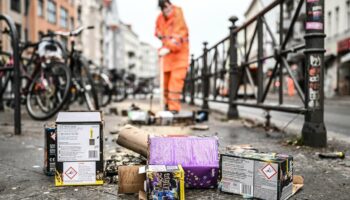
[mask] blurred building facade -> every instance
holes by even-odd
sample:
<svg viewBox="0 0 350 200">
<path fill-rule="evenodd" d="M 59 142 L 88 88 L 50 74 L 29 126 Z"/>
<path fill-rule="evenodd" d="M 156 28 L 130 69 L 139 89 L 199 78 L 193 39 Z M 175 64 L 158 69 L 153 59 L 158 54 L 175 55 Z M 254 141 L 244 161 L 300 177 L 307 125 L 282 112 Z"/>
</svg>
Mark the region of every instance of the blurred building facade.
<svg viewBox="0 0 350 200">
<path fill-rule="evenodd" d="M 340 95 L 338 96 L 350 95 L 350 0 L 341 0 L 331 1 L 327 0 L 329 1 L 325 1 L 325 31 L 327 35 L 325 43 L 326 49 L 326 61 L 325 88 L 326 92 L 324 93 L 330 96 Z"/>
<path fill-rule="evenodd" d="M 41 36 L 49 31 L 55 31 L 60 30 L 67 31 L 74 27 L 76 23 L 77 19 L 77 13 L 76 6 L 74 0 L 6 0 L 0 0 L 0 13 L 9 15 L 14 21 L 21 41 L 29 41 L 36 42 L 40 40 Z M 4 39 L 7 37 L 2 35 L 1 41 L 8 41 L 2 43 L 2 49 L 5 51 L 9 49 L 9 43 L 8 39 Z M 64 43 L 68 40 L 63 39 Z"/>
<path fill-rule="evenodd" d="M 83 54 L 87 58 L 92 61 L 100 67 L 103 63 L 104 56 L 103 39 L 103 27 L 104 23 L 102 9 L 103 11 L 103 4 L 101 0 L 76 0 L 77 14 L 77 22 L 78 26 L 82 26 L 87 27 L 92 26 L 95 28 L 88 30 L 84 30 L 79 40 Z"/>
</svg>

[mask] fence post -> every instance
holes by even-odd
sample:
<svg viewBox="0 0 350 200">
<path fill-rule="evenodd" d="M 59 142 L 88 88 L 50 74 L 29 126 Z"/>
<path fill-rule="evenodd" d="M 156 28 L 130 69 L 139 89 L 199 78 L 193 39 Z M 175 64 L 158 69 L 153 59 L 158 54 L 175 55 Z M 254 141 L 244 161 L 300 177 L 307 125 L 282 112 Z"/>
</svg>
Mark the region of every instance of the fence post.
<svg viewBox="0 0 350 200">
<path fill-rule="evenodd" d="M 262 59 L 264 55 L 264 51 L 263 47 L 264 43 L 263 38 L 263 22 L 261 17 L 259 17 L 257 21 L 257 26 L 258 26 L 257 30 L 258 42 L 258 63 L 257 82 L 258 94 L 257 101 L 258 105 L 259 103 L 263 103 L 262 101 L 264 90 L 264 82 L 263 80 L 264 76 L 263 67 L 263 63 L 264 61 Z"/>
<path fill-rule="evenodd" d="M 203 50 L 203 60 L 202 77 L 202 84 L 203 96 L 203 100 L 202 109 L 205 110 L 209 110 L 208 98 L 209 96 L 209 86 L 210 88 L 208 69 L 207 57 L 208 51 L 207 47 L 208 43 L 207 42 L 203 42 L 204 47 Z"/>
<path fill-rule="evenodd" d="M 319 7 L 321 12 L 320 16 L 316 17 L 312 15 L 307 15 L 306 25 L 305 29 L 306 33 L 305 37 L 306 45 L 304 52 L 307 66 L 305 72 L 306 91 L 305 106 L 307 110 L 302 131 L 302 138 L 305 145 L 316 147 L 325 147 L 327 144 L 327 133 L 324 121 L 324 55 L 325 51 L 324 47 L 324 43 L 326 35 L 324 33 L 324 0 L 319 0 L 317 1 L 306 1 L 306 13 L 312 12 L 315 7 Z"/>
<path fill-rule="evenodd" d="M 195 83 L 194 79 L 195 73 L 194 75 L 195 71 L 195 68 L 194 70 L 195 66 L 194 56 L 192 53 L 191 57 L 190 72 L 190 87 L 191 85 L 190 90 L 191 94 L 190 94 L 191 96 L 190 101 L 190 105 L 195 105 L 194 99 L 195 93 Z"/>
<path fill-rule="evenodd" d="M 239 113 L 237 107 L 238 106 L 232 103 L 237 99 L 237 95 L 239 84 L 239 72 L 238 64 L 237 43 L 237 34 L 235 31 L 236 27 L 237 29 L 236 23 L 238 20 L 238 18 L 234 16 L 229 19 L 230 20 L 232 24 L 229 29 L 230 29 L 230 43 L 229 54 L 230 60 L 229 58 L 230 63 L 229 72 L 229 109 L 227 115 L 228 119 L 238 119 L 239 117 Z"/>
</svg>

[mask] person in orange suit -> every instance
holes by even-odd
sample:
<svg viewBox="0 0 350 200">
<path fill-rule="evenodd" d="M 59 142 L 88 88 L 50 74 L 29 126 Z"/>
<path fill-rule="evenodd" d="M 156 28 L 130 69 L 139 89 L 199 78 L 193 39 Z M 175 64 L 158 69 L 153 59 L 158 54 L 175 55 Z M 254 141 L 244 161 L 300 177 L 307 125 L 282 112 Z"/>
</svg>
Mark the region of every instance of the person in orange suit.
<svg viewBox="0 0 350 200">
<path fill-rule="evenodd" d="M 164 100 L 166 109 L 175 113 L 179 112 L 181 108 L 181 95 L 189 63 L 189 38 L 188 28 L 185 21 L 182 10 L 181 8 L 174 5 L 168 0 L 159 0 L 159 6 L 162 12 L 159 15 L 156 22 L 156 29 L 155 33 L 156 37 L 160 39 L 162 43 L 162 46 L 159 50 L 159 55 L 163 61 L 163 66 L 164 88 Z"/>
</svg>

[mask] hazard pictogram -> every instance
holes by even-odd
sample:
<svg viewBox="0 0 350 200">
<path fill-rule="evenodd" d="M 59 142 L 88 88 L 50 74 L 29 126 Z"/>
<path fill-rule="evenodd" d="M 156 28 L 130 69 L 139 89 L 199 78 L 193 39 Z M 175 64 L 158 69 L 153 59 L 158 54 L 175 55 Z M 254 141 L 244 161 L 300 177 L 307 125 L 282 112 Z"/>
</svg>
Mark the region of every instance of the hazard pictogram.
<svg viewBox="0 0 350 200">
<path fill-rule="evenodd" d="M 65 173 L 68 178 L 72 179 L 78 174 L 76 170 L 73 170 L 75 169 L 71 167 L 67 170 L 66 171 Z"/>
<path fill-rule="evenodd" d="M 271 164 L 269 164 L 265 166 L 262 170 L 263 174 L 267 177 L 265 178 L 271 179 L 275 174 L 276 176 L 277 172 L 273 167 Z"/>
</svg>

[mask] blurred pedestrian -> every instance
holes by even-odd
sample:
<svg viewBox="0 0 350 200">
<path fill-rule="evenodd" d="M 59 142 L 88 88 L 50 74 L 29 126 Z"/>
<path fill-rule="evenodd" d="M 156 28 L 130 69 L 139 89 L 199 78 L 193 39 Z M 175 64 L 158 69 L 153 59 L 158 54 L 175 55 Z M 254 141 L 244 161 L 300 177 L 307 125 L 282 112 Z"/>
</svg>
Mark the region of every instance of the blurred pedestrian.
<svg viewBox="0 0 350 200">
<path fill-rule="evenodd" d="M 162 46 L 159 50 L 159 56 L 161 57 L 162 63 L 163 82 L 164 92 L 163 90 L 164 97 L 164 101 L 166 109 L 175 113 L 179 112 L 181 108 L 181 96 L 187 71 L 189 64 L 189 38 L 188 28 L 185 21 L 182 10 L 180 7 L 174 5 L 168 0 L 159 0 L 159 6 L 162 12 L 159 15 L 156 22 L 156 29 L 155 33 L 156 37 L 160 39 L 162 43 Z"/>
</svg>

